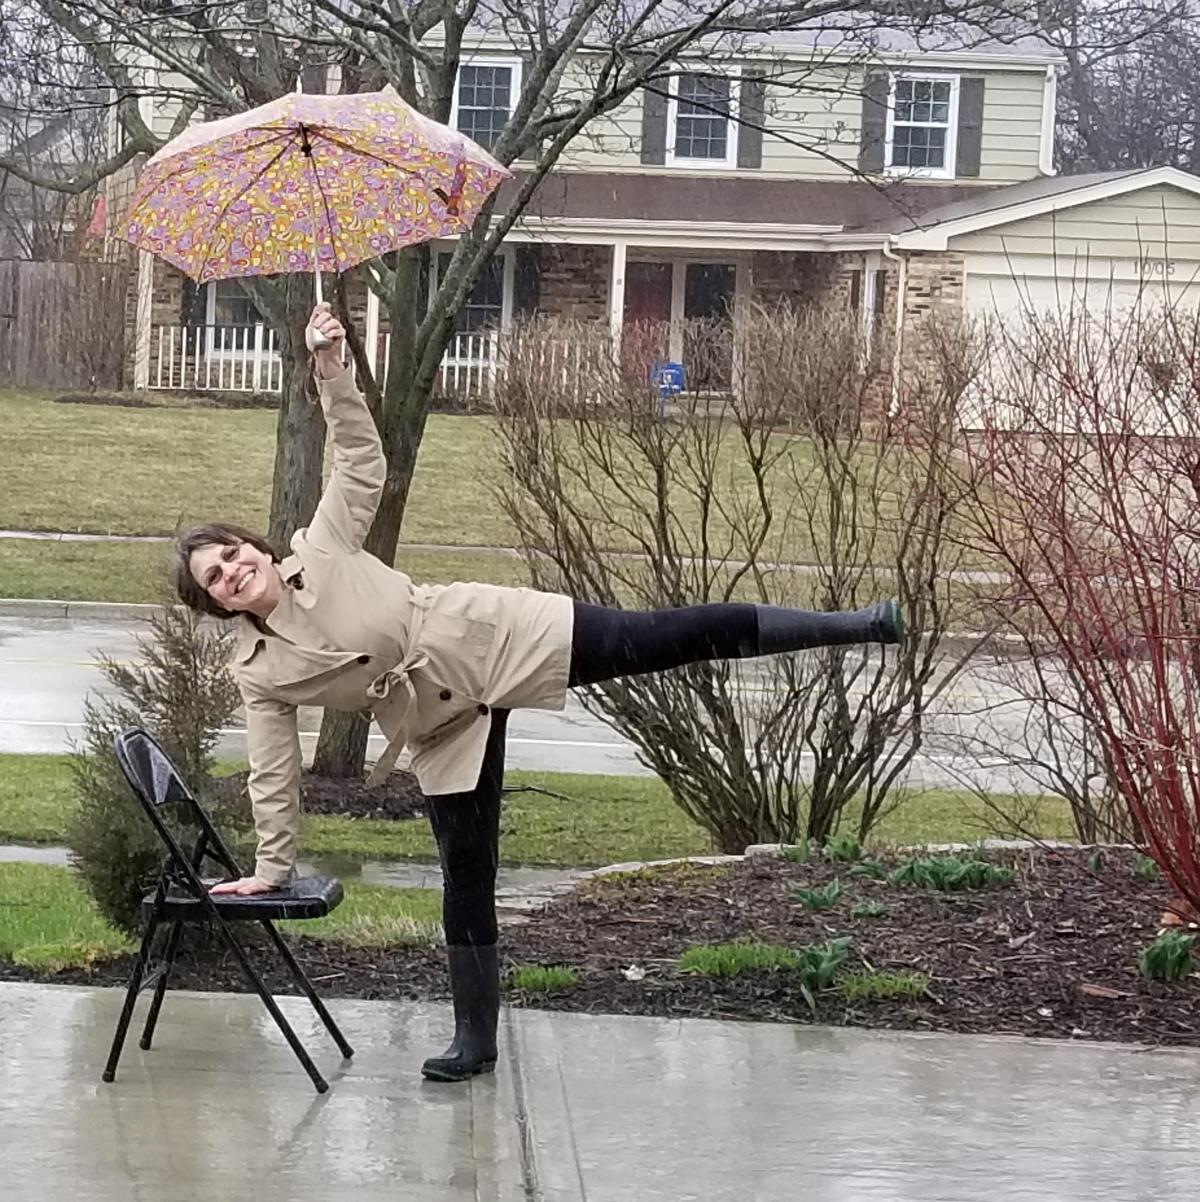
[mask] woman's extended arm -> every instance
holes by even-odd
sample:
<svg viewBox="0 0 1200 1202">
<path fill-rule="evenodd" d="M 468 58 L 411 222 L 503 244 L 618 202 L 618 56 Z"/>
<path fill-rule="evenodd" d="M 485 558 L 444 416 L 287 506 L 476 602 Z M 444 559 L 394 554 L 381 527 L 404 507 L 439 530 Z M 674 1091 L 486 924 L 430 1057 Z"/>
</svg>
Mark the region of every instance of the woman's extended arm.
<svg viewBox="0 0 1200 1202">
<path fill-rule="evenodd" d="M 215 886 L 212 893 L 252 894 L 287 885 L 294 878 L 300 813 L 299 798 L 302 763 L 295 706 L 267 698 L 245 696 L 245 708 L 250 769 L 248 786 L 257 838 L 255 876 Z"/>
<path fill-rule="evenodd" d="M 344 330 L 325 305 L 314 312 L 311 324 L 331 338 L 332 346 L 316 354 L 316 368 L 322 407 L 332 439 L 332 473 L 307 534 L 308 542 L 331 552 L 360 549 L 378 507 L 386 476 L 386 461 L 376 424 L 354 381 L 352 368 L 341 363 Z"/>
</svg>

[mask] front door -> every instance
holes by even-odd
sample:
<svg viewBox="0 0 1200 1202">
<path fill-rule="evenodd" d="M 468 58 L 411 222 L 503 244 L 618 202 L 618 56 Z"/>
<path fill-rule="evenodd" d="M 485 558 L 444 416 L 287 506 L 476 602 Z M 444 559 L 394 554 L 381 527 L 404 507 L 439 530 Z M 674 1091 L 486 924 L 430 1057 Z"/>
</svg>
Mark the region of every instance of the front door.
<svg viewBox="0 0 1200 1202">
<path fill-rule="evenodd" d="M 669 356 L 672 307 L 673 265 L 669 263 L 630 261 L 626 263 L 622 339 L 622 355 L 626 364 L 647 375 L 655 363 L 665 361 Z"/>
</svg>

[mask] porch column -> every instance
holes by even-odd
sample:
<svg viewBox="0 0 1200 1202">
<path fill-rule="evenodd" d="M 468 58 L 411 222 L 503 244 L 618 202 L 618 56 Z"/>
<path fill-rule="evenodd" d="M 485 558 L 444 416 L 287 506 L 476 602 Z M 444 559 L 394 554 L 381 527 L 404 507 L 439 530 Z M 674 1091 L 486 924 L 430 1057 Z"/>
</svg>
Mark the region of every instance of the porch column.
<svg viewBox="0 0 1200 1202">
<path fill-rule="evenodd" d="M 684 323 L 686 316 L 686 284 L 687 262 L 682 260 L 675 260 L 672 265 L 672 285 L 671 318 L 669 333 L 669 357 L 672 362 L 681 363 L 684 355 L 683 338 Z"/>
<path fill-rule="evenodd" d="M 149 386 L 151 347 L 151 332 L 153 289 L 153 258 L 149 252 L 140 251 L 138 257 L 137 284 L 135 311 L 135 328 L 133 381 L 135 389 L 146 390 Z"/>
<path fill-rule="evenodd" d="M 745 369 L 745 358 L 748 337 L 747 326 L 752 290 L 752 260 L 748 257 L 735 262 L 734 300 L 732 317 L 733 335 L 733 348 L 731 382 L 731 390 L 735 396 L 741 396 Z"/>
<path fill-rule="evenodd" d="M 619 354 L 622 336 L 625 292 L 625 278 L 627 258 L 627 243 L 620 241 L 613 243 L 613 249 L 609 295 L 609 314 L 611 338 L 614 354 Z"/>
<path fill-rule="evenodd" d="M 380 303 L 378 295 L 372 288 L 368 287 L 366 308 L 364 337 L 367 363 L 373 377 L 378 381 L 377 365 L 378 355 Z"/>
</svg>

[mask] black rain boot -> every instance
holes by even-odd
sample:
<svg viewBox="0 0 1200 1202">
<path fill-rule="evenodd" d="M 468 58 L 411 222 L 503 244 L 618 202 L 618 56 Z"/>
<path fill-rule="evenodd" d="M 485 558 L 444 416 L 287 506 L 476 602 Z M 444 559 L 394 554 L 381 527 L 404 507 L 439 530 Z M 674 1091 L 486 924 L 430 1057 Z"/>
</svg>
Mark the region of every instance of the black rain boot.
<svg viewBox="0 0 1200 1202">
<path fill-rule="evenodd" d="M 903 641 L 905 629 L 900 603 L 892 599 L 856 611 L 840 612 L 811 611 L 757 604 L 758 645 L 757 653 L 761 655 L 797 651 L 816 647 L 868 643 L 897 644 Z"/>
<path fill-rule="evenodd" d="M 455 1035 L 449 1048 L 440 1056 L 428 1058 L 422 1068 L 423 1077 L 433 1081 L 452 1082 L 465 1080 L 475 1075 L 494 1071 L 497 1058 L 497 1031 L 500 989 L 497 945 L 483 946 L 448 946 L 447 951 L 455 1021 Z"/>
</svg>

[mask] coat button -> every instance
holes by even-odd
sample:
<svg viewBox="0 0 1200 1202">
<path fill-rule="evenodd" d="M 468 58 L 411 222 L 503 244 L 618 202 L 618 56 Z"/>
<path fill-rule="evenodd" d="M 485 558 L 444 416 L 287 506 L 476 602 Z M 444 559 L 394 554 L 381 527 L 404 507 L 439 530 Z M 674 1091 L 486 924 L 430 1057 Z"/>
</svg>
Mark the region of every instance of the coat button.
<svg viewBox="0 0 1200 1202">
<path fill-rule="evenodd" d="M 480 703 L 477 707 L 478 712 L 482 715 L 487 715 L 489 712 L 489 707 L 485 704 Z"/>
<path fill-rule="evenodd" d="M 440 700 L 447 702 L 452 699 L 452 692 L 448 689 L 442 689 L 439 693 Z"/>
<path fill-rule="evenodd" d="M 365 654 L 364 654 L 357 657 L 357 662 L 360 664 L 368 664 L 370 661 L 370 656 Z"/>
</svg>

